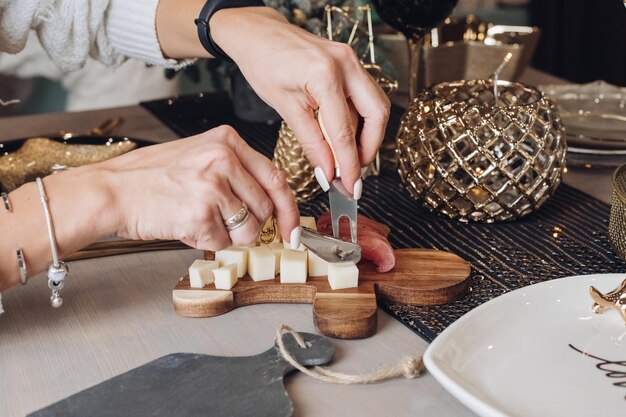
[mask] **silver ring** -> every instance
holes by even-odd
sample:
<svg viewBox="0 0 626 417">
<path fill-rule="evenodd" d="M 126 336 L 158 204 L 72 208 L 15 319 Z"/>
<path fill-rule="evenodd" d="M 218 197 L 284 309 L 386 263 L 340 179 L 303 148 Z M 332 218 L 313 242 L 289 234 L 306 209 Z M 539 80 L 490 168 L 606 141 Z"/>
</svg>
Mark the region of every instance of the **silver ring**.
<svg viewBox="0 0 626 417">
<path fill-rule="evenodd" d="M 227 231 L 231 231 L 236 229 L 241 226 L 247 221 L 249 217 L 249 213 L 246 207 L 242 207 L 238 212 L 229 218 L 225 220 L 225 226 Z"/>
</svg>

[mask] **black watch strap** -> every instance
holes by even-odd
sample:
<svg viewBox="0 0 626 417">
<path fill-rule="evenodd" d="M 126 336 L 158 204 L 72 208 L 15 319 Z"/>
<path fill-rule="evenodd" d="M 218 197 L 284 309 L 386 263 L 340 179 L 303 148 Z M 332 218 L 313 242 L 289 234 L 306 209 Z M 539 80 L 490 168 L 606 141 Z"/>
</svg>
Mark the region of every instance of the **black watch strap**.
<svg viewBox="0 0 626 417">
<path fill-rule="evenodd" d="M 210 0 L 206 2 L 201 11 L 198 18 L 194 22 L 197 27 L 199 40 L 203 46 L 213 57 L 222 59 L 228 61 L 233 62 L 231 58 L 219 47 L 211 37 L 209 23 L 210 19 L 214 13 L 220 10 L 229 8 L 252 7 L 261 7 L 266 6 L 262 0 Z"/>
</svg>

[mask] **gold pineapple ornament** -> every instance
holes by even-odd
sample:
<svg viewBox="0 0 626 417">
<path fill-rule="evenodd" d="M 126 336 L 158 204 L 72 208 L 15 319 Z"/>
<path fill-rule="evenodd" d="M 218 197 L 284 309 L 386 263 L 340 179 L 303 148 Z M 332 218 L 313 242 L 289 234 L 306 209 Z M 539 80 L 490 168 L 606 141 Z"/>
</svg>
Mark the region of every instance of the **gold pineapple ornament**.
<svg viewBox="0 0 626 417">
<path fill-rule="evenodd" d="M 277 168 L 287 173 L 287 180 L 290 187 L 294 193 L 297 203 L 309 201 L 322 191 L 314 176 L 314 168 L 304 154 L 300 145 L 291 128 L 283 121 L 280 128 L 278 139 L 274 152 L 274 157 L 273 161 Z"/>
</svg>

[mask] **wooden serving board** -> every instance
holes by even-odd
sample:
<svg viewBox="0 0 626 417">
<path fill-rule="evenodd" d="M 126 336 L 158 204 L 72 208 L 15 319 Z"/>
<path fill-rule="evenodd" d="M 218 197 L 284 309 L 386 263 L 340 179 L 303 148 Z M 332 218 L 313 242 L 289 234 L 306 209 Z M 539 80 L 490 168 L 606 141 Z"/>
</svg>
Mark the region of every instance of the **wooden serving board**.
<svg viewBox="0 0 626 417">
<path fill-rule="evenodd" d="M 315 326 L 320 333 L 332 337 L 349 339 L 369 337 L 377 331 L 377 299 L 413 305 L 430 305 L 447 303 L 458 299 L 467 291 L 471 265 L 456 255 L 442 251 L 427 249 L 396 249 L 396 265 L 390 272 L 378 273 L 373 264 L 366 262 L 359 263 L 359 287 L 332 291 L 326 277 L 309 278 L 305 284 L 281 284 L 279 275 L 273 280 L 255 282 L 249 276 L 245 276 L 230 290 L 216 290 L 212 283 L 201 289 L 190 288 L 188 276 L 181 278 L 173 292 L 173 302 L 176 313 L 188 317 L 210 317 L 220 315 L 242 306 L 266 303 L 313 303 L 313 315 Z M 204 258 L 213 259 L 213 253 L 207 251 Z"/>
</svg>

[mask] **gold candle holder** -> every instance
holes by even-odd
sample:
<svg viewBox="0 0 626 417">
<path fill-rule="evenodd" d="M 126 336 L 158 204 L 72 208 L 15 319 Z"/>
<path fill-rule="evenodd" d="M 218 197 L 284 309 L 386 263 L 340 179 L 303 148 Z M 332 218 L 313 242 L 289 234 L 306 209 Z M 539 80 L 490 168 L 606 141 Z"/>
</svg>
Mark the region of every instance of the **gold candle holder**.
<svg viewBox="0 0 626 417">
<path fill-rule="evenodd" d="M 613 249 L 621 258 L 626 260 L 626 164 L 616 169 L 613 175 L 612 180 L 613 189 L 608 233 L 609 241 Z"/>
<path fill-rule="evenodd" d="M 493 80 L 471 80 L 443 83 L 422 91 L 410 105 L 402 119 L 397 138 L 397 154 L 400 175 L 412 196 L 423 201 L 425 208 L 464 222 L 471 221 L 493 222 L 511 220 L 527 215 L 540 207 L 554 192 L 560 183 L 565 164 L 566 149 L 563 126 L 554 103 L 535 88 L 507 81 L 497 81 L 496 99 Z"/>
</svg>

